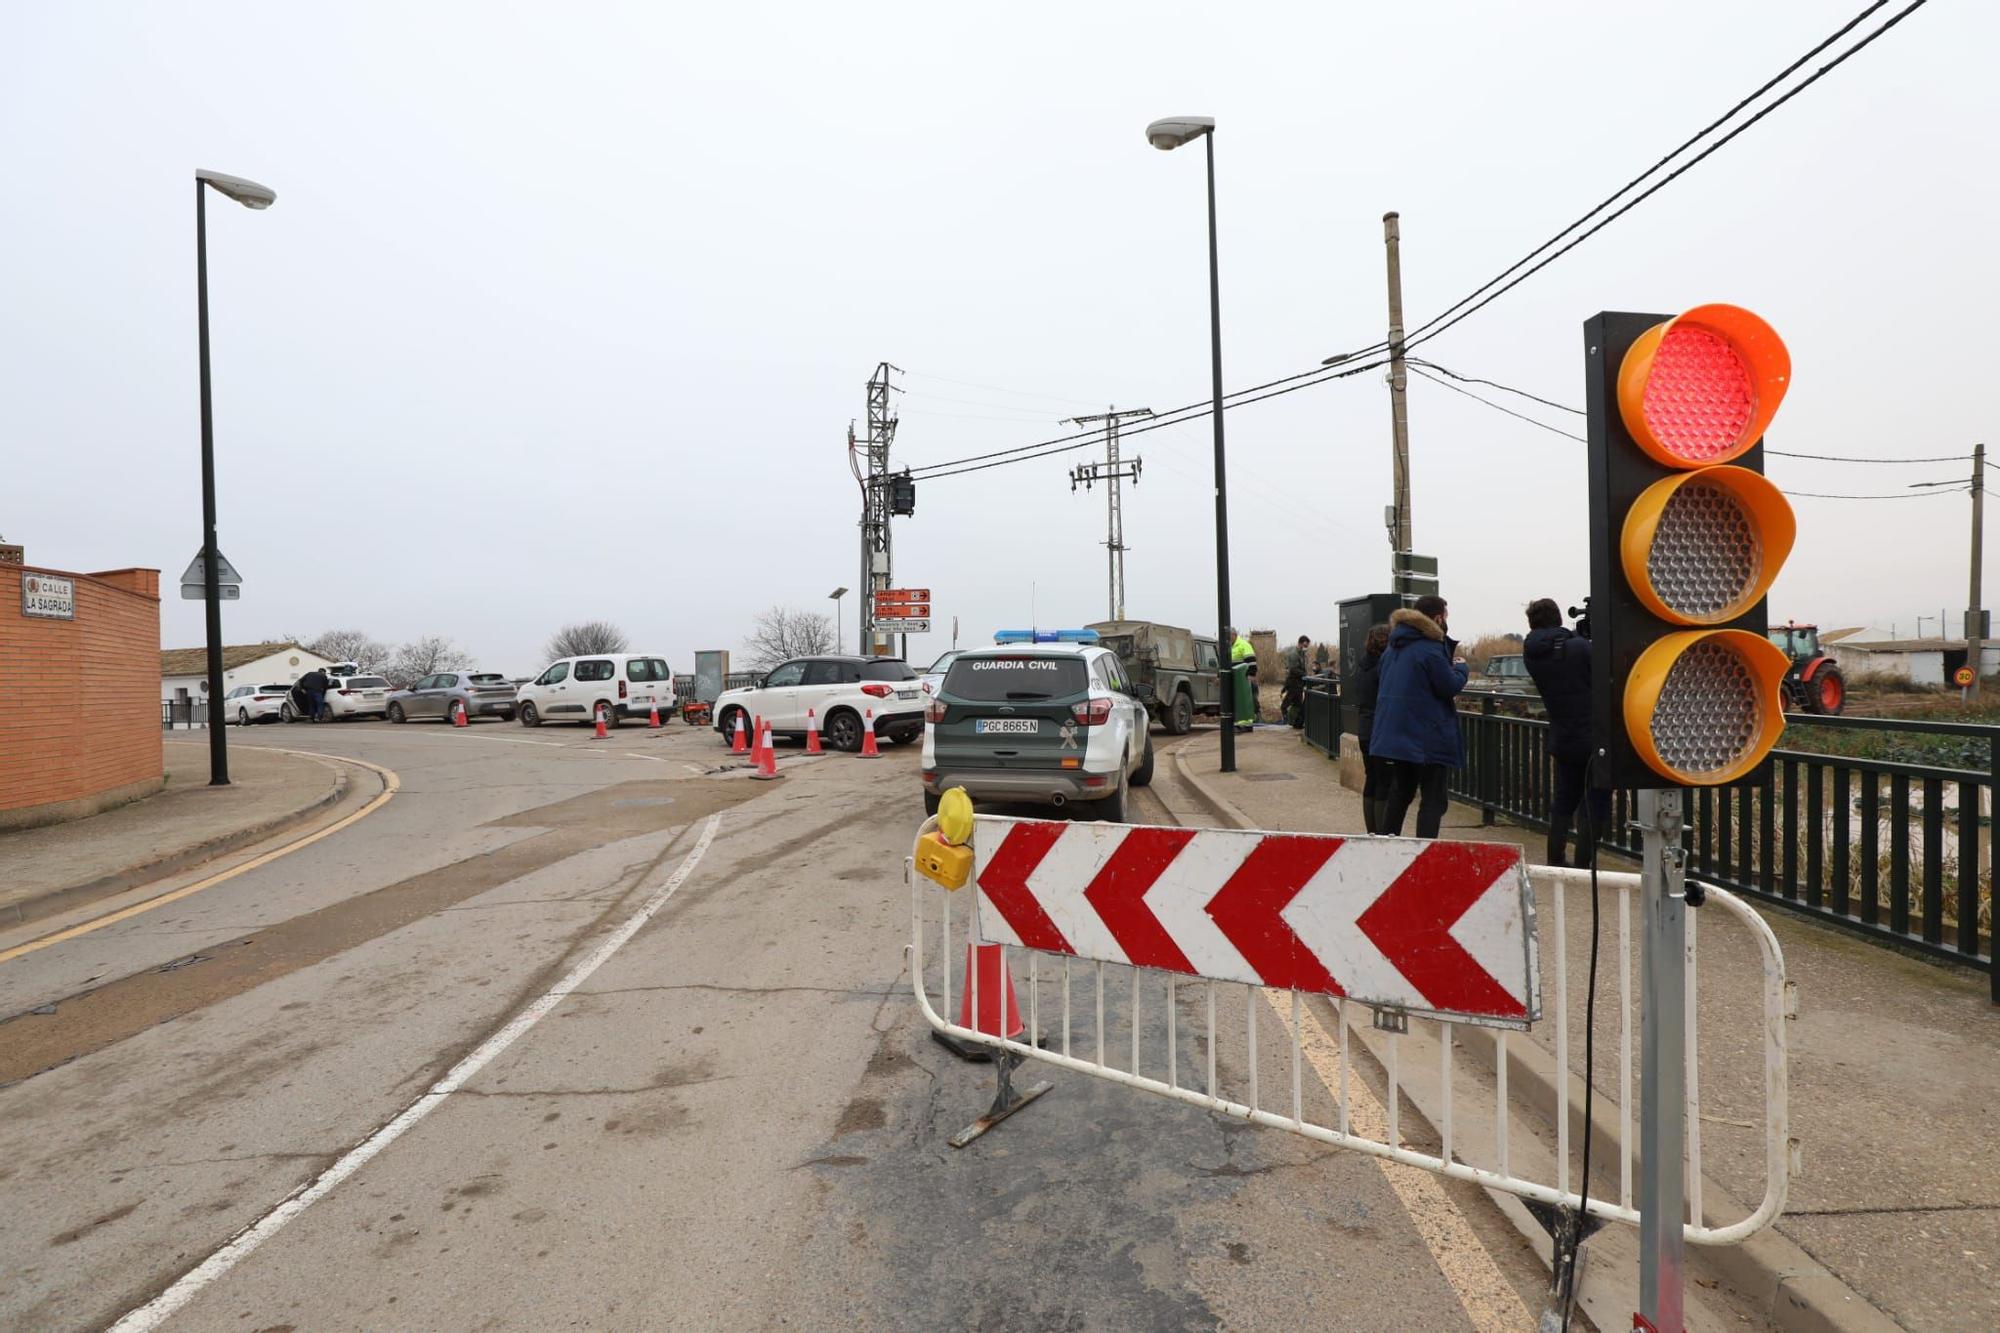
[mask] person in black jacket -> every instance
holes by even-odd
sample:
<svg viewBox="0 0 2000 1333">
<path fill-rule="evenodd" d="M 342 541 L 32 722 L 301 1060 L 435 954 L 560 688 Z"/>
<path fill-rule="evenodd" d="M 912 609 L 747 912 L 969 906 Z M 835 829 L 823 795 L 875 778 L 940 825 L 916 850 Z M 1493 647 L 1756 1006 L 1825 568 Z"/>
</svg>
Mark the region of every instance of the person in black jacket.
<svg viewBox="0 0 2000 1333">
<path fill-rule="evenodd" d="M 1354 699 L 1357 707 L 1358 737 L 1364 768 L 1364 827 L 1370 834 L 1382 832 L 1382 809 L 1387 797 L 1387 762 L 1370 754 L 1370 742 L 1380 684 L 1381 659 L 1388 643 L 1389 631 L 1387 623 L 1379 623 L 1371 627 L 1366 638 L 1362 660 L 1354 678 Z"/>
<path fill-rule="evenodd" d="M 1591 642 L 1586 633 L 1573 632 L 1562 627 L 1560 608 L 1553 599 L 1542 598 L 1526 607 L 1530 630 L 1523 647 L 1524 662 L 1541 695 L 1548 720 L 1547 749 L 1556 769 L 1547 846 L 1547 863 L 1552 866 L 1592 864 L 1597 839 L 1610 818 L 1608 788 L 1588 788 L 1589 802 L 1578 838 L 1576 862 L 1567 862 L 1565 856 L 1571 822 L 1584 802 L 1594 746 L 1591 725 Z"/>
</svg>

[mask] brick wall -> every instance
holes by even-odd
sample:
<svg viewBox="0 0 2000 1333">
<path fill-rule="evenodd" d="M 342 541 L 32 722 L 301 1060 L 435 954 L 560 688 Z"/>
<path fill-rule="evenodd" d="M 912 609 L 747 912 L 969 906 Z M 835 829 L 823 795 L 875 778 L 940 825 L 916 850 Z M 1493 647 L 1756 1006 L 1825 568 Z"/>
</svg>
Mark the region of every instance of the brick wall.
<svg viewBox="0 0 2000 1333">
<path fill-rule="evenodd" d="M 159 780 L 163 773 L 162 736 L 156 694 L 160 648 L 158 570 L 124 569 L 85 575 L 0 564 L 0 816 L 0 824 L 13 823 L 33 808 L 76 802 Z M 76 590 L 76 619 L 68 621 L 24 617 L 21 612 L 21 580 L 24 570 L 73 578 Z"/>
</svg>

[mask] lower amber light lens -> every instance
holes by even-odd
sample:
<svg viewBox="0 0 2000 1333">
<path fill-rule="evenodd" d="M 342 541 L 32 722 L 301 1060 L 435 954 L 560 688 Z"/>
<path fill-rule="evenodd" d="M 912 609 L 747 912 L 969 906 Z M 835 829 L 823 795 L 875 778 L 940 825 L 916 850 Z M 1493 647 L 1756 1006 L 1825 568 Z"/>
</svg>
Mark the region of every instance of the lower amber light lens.
<svg viewBox="0 0 2000 1333">
<path fill-rule="evenodd" d="M 1664 636 L 1643 651 L 1626 682 L 1624 705 L 1627 733 L 1636 751 L 1654 772 L 1678 784 L 1713 785 L 1734 781 L 1754 769 L 1781 736 L 1784 724 L 1780 689 L 1790 659 L 1767 640 L 1744 630 L 1681 632 Z"/>
</svg>

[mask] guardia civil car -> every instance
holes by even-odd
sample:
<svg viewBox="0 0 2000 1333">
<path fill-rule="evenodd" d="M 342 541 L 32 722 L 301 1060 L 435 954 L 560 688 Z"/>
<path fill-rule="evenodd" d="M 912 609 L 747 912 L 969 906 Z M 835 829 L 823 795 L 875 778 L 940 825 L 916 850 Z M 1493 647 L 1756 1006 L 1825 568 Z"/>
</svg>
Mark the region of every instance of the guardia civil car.
<svg viewBox="0 0 2000 1333">
<path fill-rule="evenodd" d="M 967 650 L 951 662 L 927 709 L 922 761 L 925 810 L 935 814 L 941 793 L 962 785 L 974 800 L 1077 808 L 1099 819 L 1124 821 L 1129 788 L 1148 785 L 1155 765 L 1146 709 L 1134 695 L 1115 653 L 1098 645 L 1092 631 L 1002 632 L 996 647 Z"/>
</svg>

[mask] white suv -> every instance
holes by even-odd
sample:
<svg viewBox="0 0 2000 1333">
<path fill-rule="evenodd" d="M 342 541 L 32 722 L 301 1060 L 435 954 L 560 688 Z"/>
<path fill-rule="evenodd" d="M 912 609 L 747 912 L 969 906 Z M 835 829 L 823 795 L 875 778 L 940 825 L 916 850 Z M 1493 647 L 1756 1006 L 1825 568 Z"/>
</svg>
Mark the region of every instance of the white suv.
<svg viewBox="0 0 2000 1333">
<path fill-rule="evenodd" d="M 248 685 L 235 687 L 225 697 L 225 722 L 247 725 L 253 722 L 269 722 L 279 720 L 291 687 L 284 684 L 253 686 Z"/>
<path fill-rule="evenodd" d="M 916 673 L 901 659 L 856 656 L 823 656 L 795 659 L 771 669 L 756 686 L 725 691 L 716 700 L 713 711 L 715 729 L 728 739 L 740 714 L 747 732 L 756 718 L 763 718 L 774 734 L 802 738 L 808 730 L 808 709 L 829 748 L 848 751 L 859 750 L 864 727 L 871 715 L 877 736 L 905 744 L 921 735 L 924 725 L 924 701 Z"/>
<path fill-rule="evenodd" d="M 591 722 L 601 712 L 609 728 L 628 718 L 646 720 L 655 707 L 665 716 L 676 704 L 670 667 L 662 657 L 642 654 L 608 653 L 565 657 L 549 665 L 538 677 L 517 689 L 516 715 L 523 726 L 534 727 L 547 722 Z"/>
<path fill-rule="evenodd" d="M 329 720 L 337 721 L 353 717 L 367 717 L 386 718 L 389 684 L 384 677 L 358 674 L 334 679 L 324 698 L 324 704 Z"/>
</svg>

